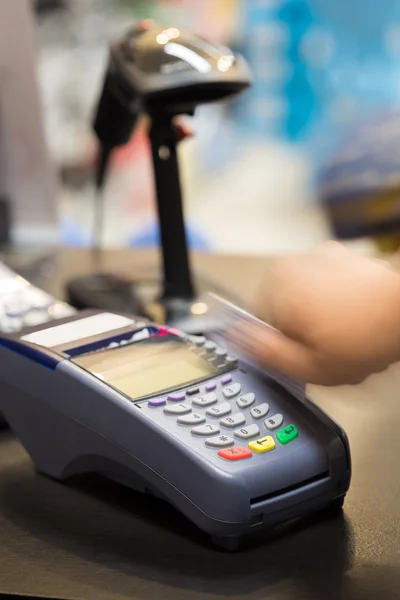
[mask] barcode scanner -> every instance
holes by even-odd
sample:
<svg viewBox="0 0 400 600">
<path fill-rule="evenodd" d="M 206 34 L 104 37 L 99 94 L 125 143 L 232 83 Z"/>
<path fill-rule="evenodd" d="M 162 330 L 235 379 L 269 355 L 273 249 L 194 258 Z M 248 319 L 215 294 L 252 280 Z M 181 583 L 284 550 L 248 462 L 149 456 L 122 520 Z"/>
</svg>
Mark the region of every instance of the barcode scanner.
<svg viewBox="0 0 400 600">
<path fill-rule="evenodd" d="M 196 302 L 197 292 L 190 266 L 184 219 L 177 153 L 177 145 L 182 138 L 175 119 L 182 115 L 192 116 L 199 105 L 218 101 L 242 93 L 251 83 L 250 71 L 243 57 L 224 47 L 191 32 L 175 27 L 161 27 L 148 20 L 129 29 L 111 44 L 107 69 L 94 117 L 93 128 L 100 145 L 96 182 L 98 190 L 102 188 L 110 155 L 113 149 L 128 142 L 140 117 L 146 114 L 150 121 L 149 133 L 155 182 L 163 269 L 163 283 L 152 281 L 155 287 L 154 295 L 148 300 L 149 282 L 145 282 L 146 300 L 141 292 L 142 282 L 112 274 L 98 274 L 69 281 L 67 288 L 69 302 L 78 308 L 115 308 L 119 310 L 132 311 L 184 329 L 191 333 L 200 333 L 192 318 L 192 305 Z M 226 292 L 208 283 L 206 288 L 226 296 Z"/>
<path fill-rule="evenodd" d="M 122 37 L 111 44 L 108 66 L 94 120 L 94 130 L 102 146 L 111 148 L 127 143 L 130 138 L 140 114 L 147 113 L 154 119 L 172 117 L 176 115 L 187 114 L 191 115 L 199 104 L 217 101 L 240 92 L 250 85 L 250 74 L 244 59 L 227 48 L 211 43 L 200 36 L 174 27 L 166 28 L 153 26 L 151 22 L 145 22 L 129 29 Z"/>
</svg>

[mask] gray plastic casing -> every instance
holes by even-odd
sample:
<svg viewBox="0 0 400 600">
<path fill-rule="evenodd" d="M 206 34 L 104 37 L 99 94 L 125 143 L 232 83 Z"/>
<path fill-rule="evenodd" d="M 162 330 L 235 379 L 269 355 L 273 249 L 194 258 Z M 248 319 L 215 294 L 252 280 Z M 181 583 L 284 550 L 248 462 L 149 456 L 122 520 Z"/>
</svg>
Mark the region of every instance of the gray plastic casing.
<svg viewBox="0 0 400 600">
<path fill-rule="evenodd" d="M 229 461 L 219 457 L 217 449 L 206 447 L 204 440 L 191 434 L 190 429 L 177 424 L 177 419 L 163 413 L 162 407 L 149 407 L 146 401 L 134 403 L 99 379 L 91 375 L 69 360 L 60 357 L 55 369 L 0 345 L 0 410 L 40 471 L 53 478 L 64 479 L 77 474 L 96 472 L 140 491 L 151 493 L 168 501 L 201 529 L 220 540 L 235 540 L 252 531 L 257 531 L 329 506 L 334 500 L 345 496 L 350 484 L 351 470 L 348 442 L 344 431 L 322 411 L 306 398 L 296 398 L 271 378 L 243 361 L 232 373 L 234 380 L 242 384 L 242 393 L 255 392 L 258 403 L 269 402 L 271 415 L 279 412 L 284 415 L 286 424 L 295 423 L 300 435 L 287 445 L 276 444 L 276 450 L 262 454 L 253 453 L 251 459 Z M 240 411 L 232 401 L 233 412 Z M 103 336 L 111 339 L 113 331 Z M 217 394 L 222 391 L 218 382 Z M 199 386 L 204 393 L 204 382 Z M 206 412 L 196 407 L 196 412 Z"/>
</svg>

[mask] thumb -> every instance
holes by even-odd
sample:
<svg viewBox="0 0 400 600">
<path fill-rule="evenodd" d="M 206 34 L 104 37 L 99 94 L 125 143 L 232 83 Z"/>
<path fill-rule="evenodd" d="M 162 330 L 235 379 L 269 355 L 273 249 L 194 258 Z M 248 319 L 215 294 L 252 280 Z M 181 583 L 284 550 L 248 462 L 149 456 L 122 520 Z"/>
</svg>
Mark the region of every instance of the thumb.
<svg viewBox="0 0 400 600">
<path fill-rule="evenodd" d="M 247 355 L 258 364 L 268 369 L 274 370 L 287 377 L 306 383 L 316 383 L 321 375 L 313 352 L 301 343 L 289 338 L 280 332 L 272 328 L 266 328 L 261 331 L 255 327 L 248 325 L 240 330 L 232 331 L 230 336 L 234 344 L 242 348 Z"/>
</svg>

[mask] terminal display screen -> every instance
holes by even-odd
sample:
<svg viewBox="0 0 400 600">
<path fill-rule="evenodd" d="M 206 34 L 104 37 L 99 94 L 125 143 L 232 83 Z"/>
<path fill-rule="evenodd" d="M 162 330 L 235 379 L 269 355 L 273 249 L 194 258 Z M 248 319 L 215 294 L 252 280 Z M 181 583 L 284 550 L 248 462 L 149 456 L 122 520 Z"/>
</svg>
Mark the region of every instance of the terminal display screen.
<svg viewBox="0 0 400 600">
<path fill-rule="evenodd" d="M 189 345 L 173 334 L 151 335 L 127 345 L 91 353 L 73 358 L 72 362 L 104 381 L 133 400 L 137 400 L 148 396 L 160 394 L 164 391 L 212 377 L 218 373 L 219 369 L 197 352 L 190 349 Z"/>
</svg>

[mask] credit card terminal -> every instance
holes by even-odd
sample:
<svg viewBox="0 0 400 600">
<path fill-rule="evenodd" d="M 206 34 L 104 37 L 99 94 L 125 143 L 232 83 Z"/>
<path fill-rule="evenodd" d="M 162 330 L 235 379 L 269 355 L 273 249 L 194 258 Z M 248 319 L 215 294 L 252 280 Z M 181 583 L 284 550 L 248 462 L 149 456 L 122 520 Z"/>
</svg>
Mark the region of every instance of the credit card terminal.
<svg viewBox="0 0 400 600">
<path fill-rule="evenodd" d="M 41 473 L 62 480 L 77 474 L 96 472 L 135 489 L 156 495 L 172 504 L 223 548 L 234 551 L 246 535 L 330 506 L 341 507 L 350 483 L 350 455 L 346 435 L 338 425 L 306 398 L 297 397 L 282 385 L 240 356 L 232 354 L 227 337 L 224 344 L 221 334 L 194 337 L 141 319 L 114 313 L 83 311 L 52 323 L 34 327 L 28 332 L 0 336 L 0 409 Z"/>
</svg>

